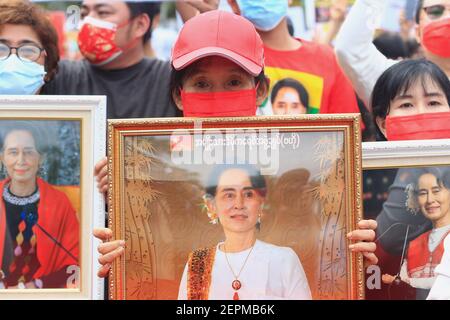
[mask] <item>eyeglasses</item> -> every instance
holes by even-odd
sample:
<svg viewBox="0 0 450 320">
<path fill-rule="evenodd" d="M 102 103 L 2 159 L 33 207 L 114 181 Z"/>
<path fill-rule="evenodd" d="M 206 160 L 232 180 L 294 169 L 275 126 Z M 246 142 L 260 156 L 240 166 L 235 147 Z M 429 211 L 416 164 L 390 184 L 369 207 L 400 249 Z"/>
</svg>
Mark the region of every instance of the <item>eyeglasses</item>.
<svg viewBox="0 0 450 320">
<path fill-rule="evenodd" d="M 14 48 L 19 59 L 25 62 L 36 62 L 40 58 L 43 51 L 45 52 L 45 49 L 41 48 L 36 45 L 32 44 L 25 44 L 18 47 L 10 47 L 4 43 L 0 43 L 0 61 L 8 59 L 12 53 L 12 51 Z"/>
<path fill-rule="evenodd" d="M 428 7 L 424 7 L 423 9 L 427 15 L 431 20 L 436 20 L 440 18 L 445 14 L 443 13 L 447 10 L 449 13 L 450 11 L 450 5 L 444 5 L 438 4 L 440 5 L 433 5 Z"/>
</svg>

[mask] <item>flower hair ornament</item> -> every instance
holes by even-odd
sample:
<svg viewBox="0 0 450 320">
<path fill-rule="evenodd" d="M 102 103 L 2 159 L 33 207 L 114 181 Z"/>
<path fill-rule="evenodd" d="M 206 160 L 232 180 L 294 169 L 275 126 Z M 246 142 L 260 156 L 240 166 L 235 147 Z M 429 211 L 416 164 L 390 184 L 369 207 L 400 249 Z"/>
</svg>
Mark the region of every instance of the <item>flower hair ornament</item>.
<svg viewBox="0 0 450 320">
<path fill-rule="evenodd" d="M 405 205 L 408 212 L 414 215 L 417 215 L 419 211 L 419 206 L 417 201 L 415 184 L 411 183 L 407 185 L 405 189 L 406 197 Z"/>
<path fill-rule="evenodd" d="M 211 195 L 207 194 L 206 194 L 202 196 L 203 202 L 202 206 L 201 204 L 202 209 L 202 213 L 206 212 L 207 215 L 210 220 L 210 223 L 215 225 L 219 223 L 219 219 L 217 213 L 213 212 L 210 211 L 208 205 L 213 199 Z"/>
</svg>

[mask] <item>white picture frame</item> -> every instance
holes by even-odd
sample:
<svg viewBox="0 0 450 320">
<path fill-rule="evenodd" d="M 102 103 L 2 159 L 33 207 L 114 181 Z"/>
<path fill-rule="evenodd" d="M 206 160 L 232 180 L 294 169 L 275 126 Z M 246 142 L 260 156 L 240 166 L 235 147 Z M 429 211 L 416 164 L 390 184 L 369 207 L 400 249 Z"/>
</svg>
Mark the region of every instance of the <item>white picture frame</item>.
<svg viewBox="0 0 450 320">
<path fill-rule="evenodd" d="M 362 160 L 363 170 L 368 169 L 394 167 L 427 166 L 438 165 L 443 165 L 450 164 L 450 139 L 439 139 L 435 140 L 419 140 L 397 141 L 369 142 L 362 143 Z"/>
<path fill-rule="evenodd" d="M 106 152 L 106 96 L 0 96 L 0 123 L 6 121 L 19 121 L 27 123 L 38 123 L 43 120 L 52 123 L 75 123 L 79 121 L 79 135 L 80 139 L 79 148 L 79 213 L 78 212 L 80 230 L 79 237 L 79 257 L 80 275 L 77 289 L 6 289 L 0 290 L 0 300 L 9 299 L 19 300 L 30 299 L 44 299 L 97 300 L 104 299 L 104 280 L 97 277 L 97 271 L 99 267 L 97 247 L 99 241 L 93 237 L 93 228 L 105 226 L 105 199 L 98 191 L 93 174 L 95 164 L 105 156 Z"/>
<path fill-rule="evenodd" d="M 410 200 L 412 196 L 411 187 L 416 184 L 420 175 L 424 173 L 443 175 L 450 170 L 450 139 L 439 139 L 435 140 L 421 140 L 399 141 L 371 142 L 362 143 L 363 191 L 363 213 L 364 219 L 376 219 L 378 223 L 376 238 L 381 254 L 377 265 L 366 272 L 366 289 L 365 294 L 368 299 L 399 300 L 421 299 L 426 298 L 426 291 L 420 290 L 401 281 L 393 284 L 382 282 L 382 275 L 396 276 L 400 274 L 403 261 L 407 260 L 409 244 L 431 228 L 431 221 L 426 218 L 418 208 L 413 206 Z"/>
</svg>

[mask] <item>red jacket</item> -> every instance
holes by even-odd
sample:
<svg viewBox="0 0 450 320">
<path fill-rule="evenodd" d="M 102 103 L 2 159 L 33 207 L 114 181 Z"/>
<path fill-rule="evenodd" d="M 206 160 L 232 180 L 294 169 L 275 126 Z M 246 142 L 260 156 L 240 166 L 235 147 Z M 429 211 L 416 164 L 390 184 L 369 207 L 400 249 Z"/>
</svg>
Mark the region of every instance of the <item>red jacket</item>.
<svg viewBox="0 0 450 320">
<path fill-rule="evenodd" d="M 39 228 L 35 228 L 37 257 L 41 266 L 34 275 L 34 279 L 40 278 L 56 272 L 69 265 L 79 265 L 78 261 L 79 253 L 79 237 L 80 233 L 79 224 L 75 211 L 66 195 L 62 192 L 54 189 L 50 185 L 38 177 L 37 182 L 40 194 L 40 198 L 38 206 L 38 224 L 55 239 L 77 259 L 76 261 L 57 245 Z M 0 267 L 3 262 L 6 226 L 5 205 L 2 196 L 0 202 Z M 0 195 L 3 194 L 3 189 L 10 179 L 0 181 Z"/>
<path fill-rule="evenodd" d="M 407 259 L 408 273 L 408 277 L 420 278 L 435 277 L 434 270 L 441 260 L 444 251 L 443 240 L 446 235 L 450 234 L 450 231 L 445 234 L 439 244 L 433 252 L 429 252 L 428 246 L 429 236 L 432 231 L 427 231 L 429 232 L 424 233 L 409 243 Z"/>
</svg>

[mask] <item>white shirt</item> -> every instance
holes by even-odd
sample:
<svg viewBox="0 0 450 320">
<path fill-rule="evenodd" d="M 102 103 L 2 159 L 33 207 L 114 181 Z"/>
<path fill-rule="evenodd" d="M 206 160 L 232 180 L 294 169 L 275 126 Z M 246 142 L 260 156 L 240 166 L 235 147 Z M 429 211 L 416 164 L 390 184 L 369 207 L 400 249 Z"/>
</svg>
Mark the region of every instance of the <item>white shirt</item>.
<svg viewBox="0 0 450 320">
<path fill-rule="evenodd" d="M 376 82 L 383 72 L 396 63 L 397 61 L 386 58 L 372 43 L 375 30 L 380 23 L 386 6 L 386 0 L 357 0 L 351 9 L 336 39 L 335 50 L 339 63 L 345 73 L 350 80 L 358 95 L 370 109 L 371 95 Z"/>
<path fill-rule="evenodd" d="M 235 279 L 233 273 L 237 275 L 242 267 L 242 271 L 238 279 L 242 285 L 241 289 L 237 291 L 240 300 L 274 300 L 279 299 L 302 300 L 311 300 L 311 295 L 305 272 L 296 253 L 290 248 L 277 246 L 257 240 L 252 251 L 249 256 L 250 249 L 236 253 L 225 253 L 218 248 L 221 243 L 218 244 L 213 265 L 209 295 L 209 300 L 232 300 L 234 295 L 235 291 L 232 287 L 232 283 Z M 187 264 L 180 283 L 178 300 L 187 300 Z M 227 264 L 226 256 L 230 265 Z M 244 265 L 247 255 L 248 259 Z M 231 265 L 233 272 L 229 269 Z"/>
<path fill-rule="evenodd" d="M 429 240 L 428 247 L 430 252 L 433 252 L 443 240 L 443 236 L 450 230 L 450 225 L 448 225 L 443 227 L 437 228 L 432 230 L 429 236 Z"/>
<path fill-rule="evenodd" d="M 435 269 L 435 272 L 437 276 L 435 281 L 429 294 L 426 300 L 450 300 L 450 235 L 447 235 L 444 241 L 444 253 L 440 263 Z"/>
</svg>

